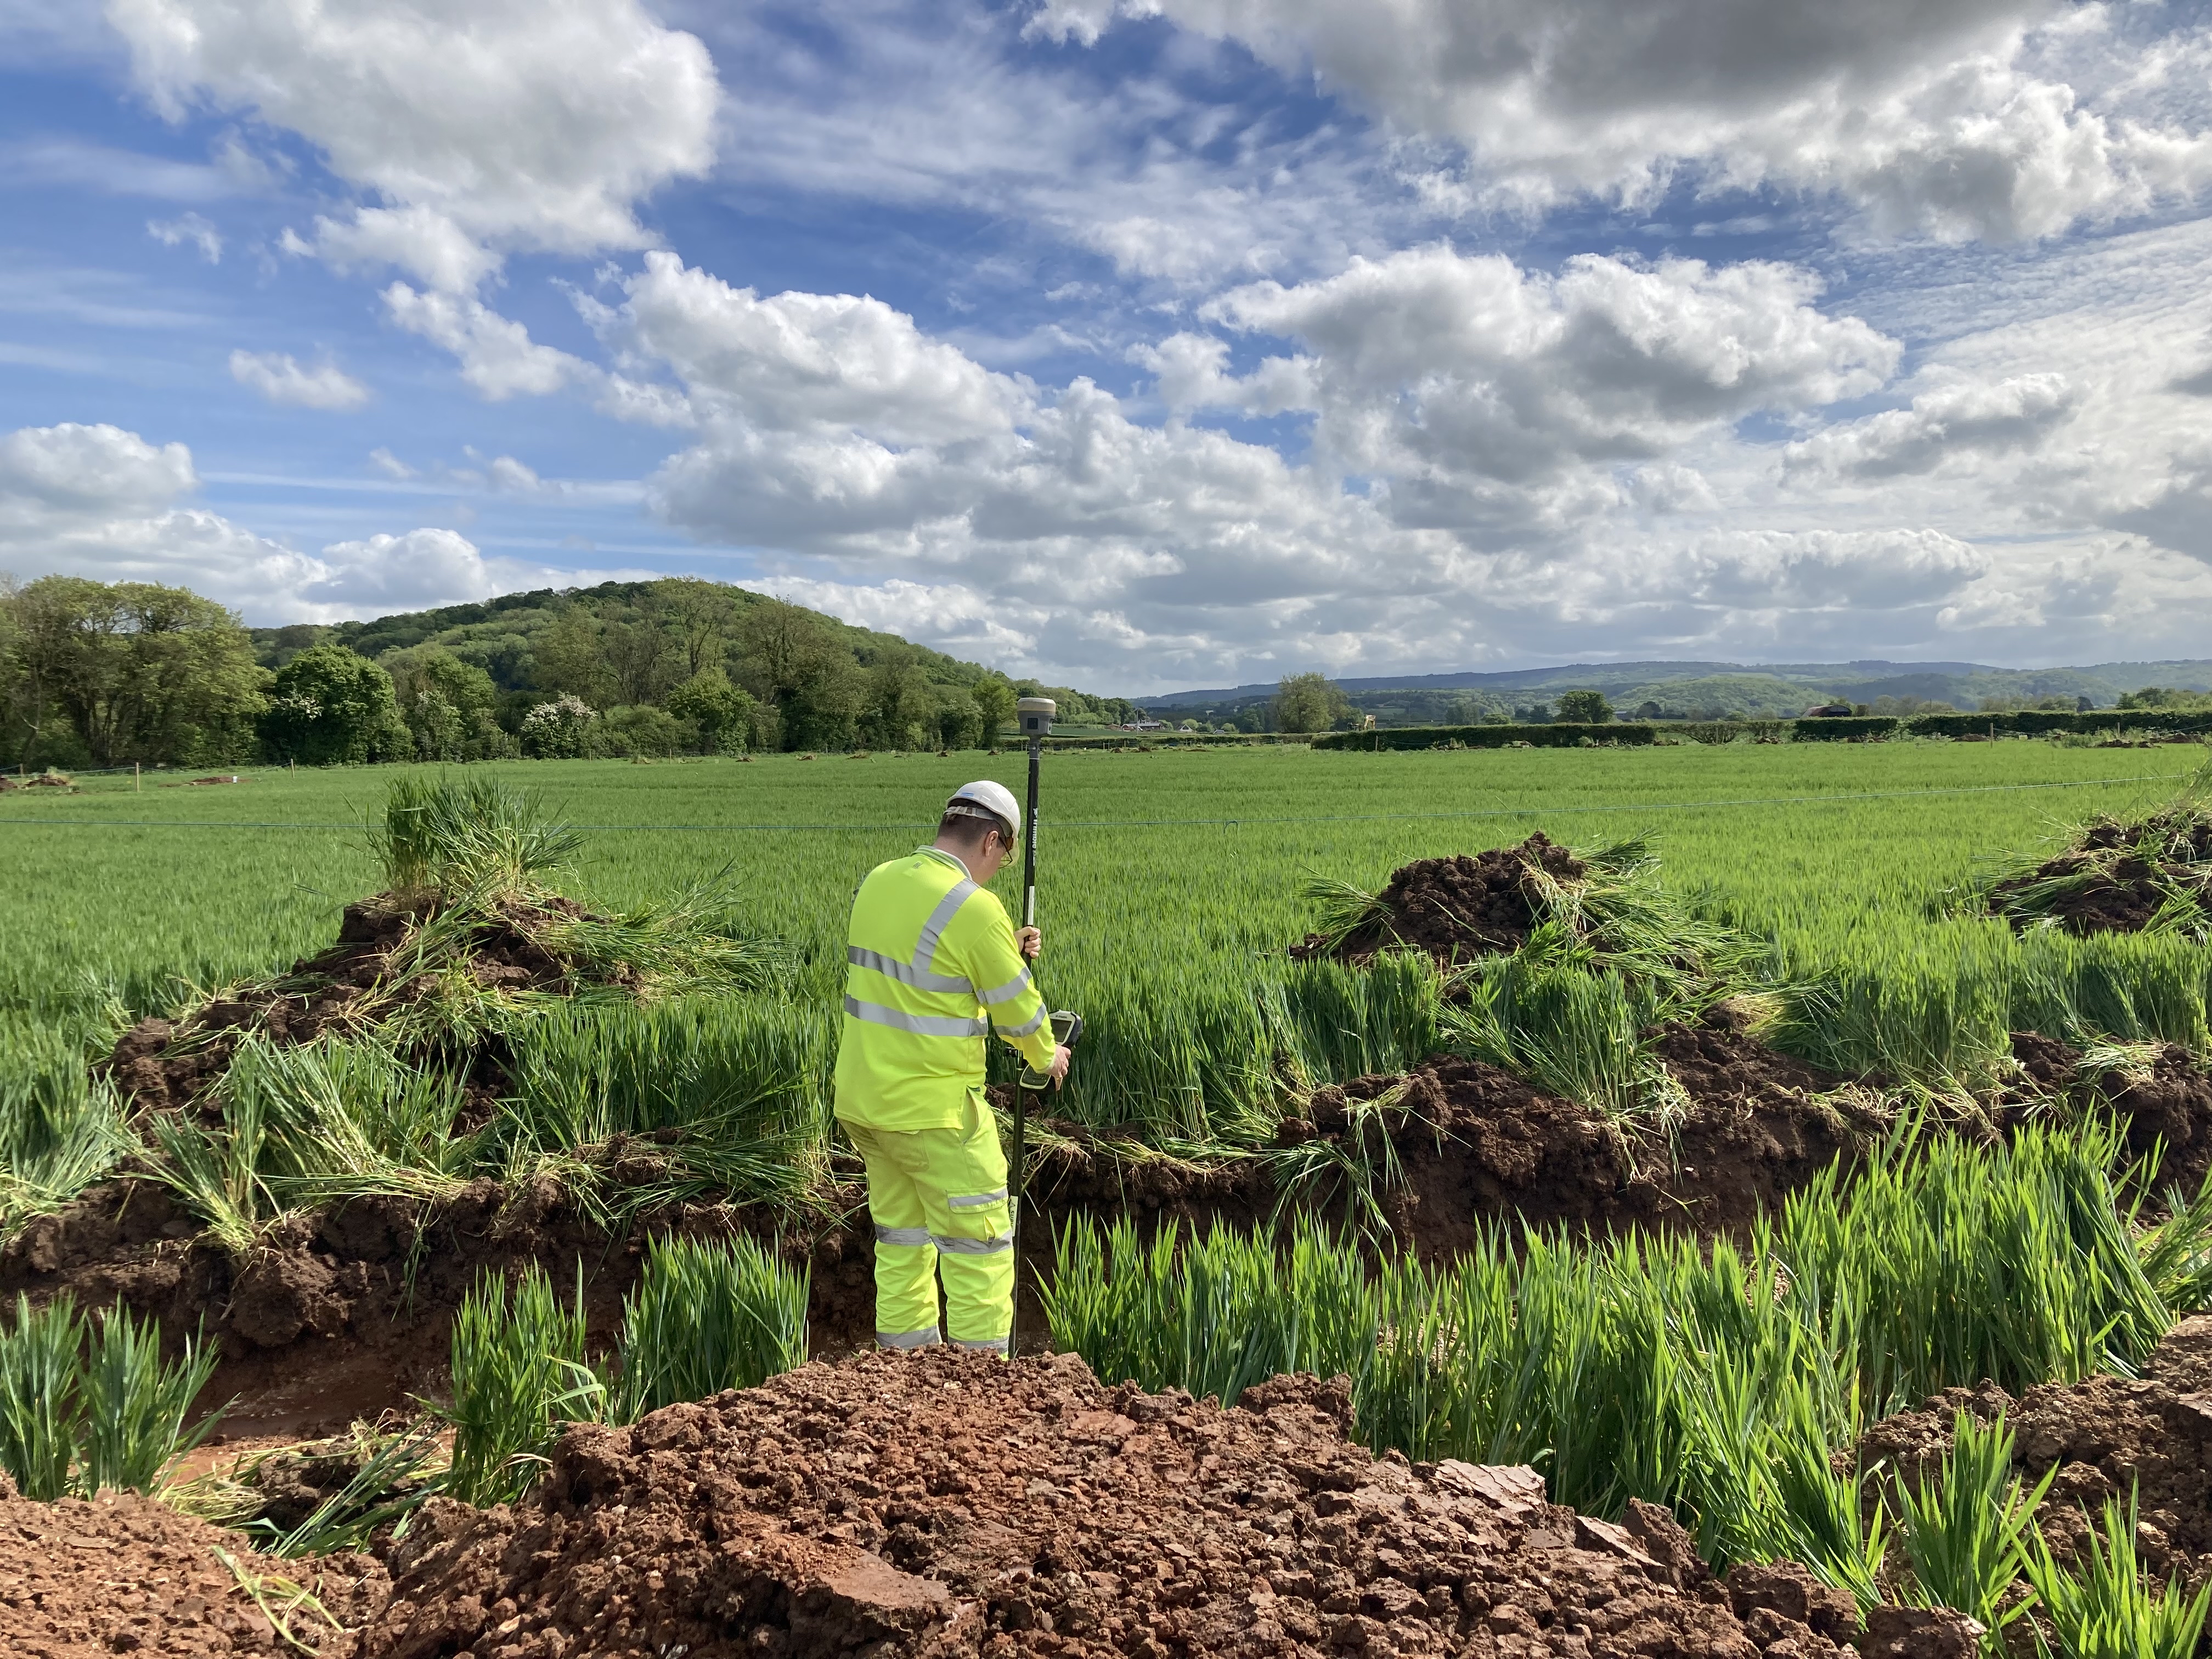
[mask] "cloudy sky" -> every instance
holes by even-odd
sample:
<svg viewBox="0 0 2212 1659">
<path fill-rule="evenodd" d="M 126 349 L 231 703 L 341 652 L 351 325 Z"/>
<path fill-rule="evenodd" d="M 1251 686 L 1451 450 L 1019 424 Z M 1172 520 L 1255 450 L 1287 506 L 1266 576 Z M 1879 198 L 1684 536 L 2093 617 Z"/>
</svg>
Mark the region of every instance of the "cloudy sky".
<svg viewBox="0 0 2212 1659">
<path fill-rule="evenodd" d="M 792 5 L 566 0 L 0 0 L 0 570 L 181 581 L 265 622 L 349 617 L 623 574 L 692 572 L 768 590 L 1002 666 L 1108 690 L 1626 657 L 1962 659 L 2021 665 L 2212 653 L 2212 3 L 2160 0 L 823 0 Z"/>
</svg>

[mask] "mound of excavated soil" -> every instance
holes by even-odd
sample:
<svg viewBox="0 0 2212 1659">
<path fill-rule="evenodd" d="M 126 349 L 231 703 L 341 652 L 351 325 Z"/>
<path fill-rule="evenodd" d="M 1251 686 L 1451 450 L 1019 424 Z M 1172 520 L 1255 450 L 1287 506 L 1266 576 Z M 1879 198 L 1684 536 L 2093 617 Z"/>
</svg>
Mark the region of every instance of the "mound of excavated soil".
<svg viewBox="0 0 2212 1659">
<path fill-rule="evenodd" d="M 435 1504 L 390 1556 L 394 1595 L 345 1650 L 355 1659 L 538 1659 L 933 1655 L 1317 1656 L 1322 1653 L 1624 1656 L 1835 1656 L 1849 1622 L 1836 1598 L 1791 1568 L 1741 1570 L 1725 1587 L 1708 1582 L 1686 1536 L 1663 1510 L 1639 1504 L 1625 1526 L 1609 1526 L 1546 1504 L 1534 1471 L 1375 1459 L 1344 1440 L 1344 1387 L 1285 1377 L 1249 1392 L 1238 1409 L 1101 1384 L 1073 1357 L 1006 1363 L 939 1350 L 810 1366 L 755 1390 L 660 1411 L 631 1429 L 576 1428 L 562 1437 L 538 1492 L 510 1511 Z"/>
<path fill-rule="evenodd" d="M 2114 1070 L 2085 1073 L 2081 1052 L 2063 1042 L 2035 1033 L 2013 1033 L 2012 1051 L 2032 1091 L 2077 1106 L 2092 1106 L 2115 1113 L 2125 1125 L 2128 1152 L 2140 1161 L 2162 1152 L 2161 1160 L 2151 1175 L 2154 1193 L 2175 1185 L 2193 1196 L 2212 1170 L 2212 1078 L 2186 1049 L 2169 1044 L 2155 1049 L 2146 1073 Z"/>
<path fill-rule="evenodd" d="M 2084 1514 L 2097 1516 L 2106 1498 L 2117 1496 L 2124 1507 L 2130 1487 L 2139 1489 L 2142 1553 L 2148 1570 L 2160 1580 L 2177 1570 L 2191 1590 L 2212 1578 L 2212 1316 L 2184 1320 L 2154 1352 L 2139 1381 L 2100 1376 L 2076 1384 L 2033 1387 L 2015 1401 L 1993 1384 L 1945 1390 L 1919 1411 L 1897 1414 L 1876 1425 L 1859 1443 L 1858 1454 L 1868 1466 L 1884 1459 L 1898 1477 L 1916 1482 L 1936 1468 L 1950 1446 L 1955 1414 L 1961 1409 L 1986 1422 L 2002 1412 L 2015 1434 L 2014 1468 L 2031 1481 L 2055 1466 L 2059 1471 L 2037 1519 L 2056 1550 L 2068 1553 L 2086 1534 Z"/>
<path fill-rule="evenodd" d="M 337 944 L 313 957 L 296 961 L 288 974 L 216 997 L 179 1024 L 149 1017 L 124 1033 L 103 1066 L 118 1087 L 137 1109 L 155 1110 L 182 1107 L 226 1069 L 240 1034 L 256 1029 L 279 1043 L 303 1043 L 361 1022 L 365 999 L 380 988 L 391 993 L 386 1006 L 402 1005 L 430 994 L 436 981 L 430 973 L 412 974 L 407 945 L 428 916 L 385 895 L 346 905 Z M 464 949 L 470 972 L 479 985 L 514 991 L 573 989 L 574 969 L 537 942 L 543 926 L 588 914 L 571 900 L 509 901 L 472 930 Z M 495 1056 L 487 1056 L 491 1070 L 475 1081 L 489 1098 L 501 1081 Z"/>
<path fill-rule="evenodd" d="M 1741 1227 L 1840 1157 L 1849 1157 L 1887 1128 L 1887 1119 L 1859 1109 L 1849 1097 L 1823 1097 L 1838 1081 L 1741 1035 L 1717 1028 L 1672 1028 L 1659 1039 L 1661 1056 L 1691 1096 L 1692 1109 L 1668 1136 L 1639 1133 L 1480 1061 L 1437 1056 L 1408 1079 L 1371 1077 L 1315 1096 L 1312 1131 L 1323 1135 L 1348 1133 L 1348 1105 L 1378 1099 L 1402 1082 L 1406 1085 L 1391 1118 L 1408 1183 L 1398 1228 L 1401 1240 L 1432 1259 L 1464 1249 L 1485 1224 L 1500 1218 L 1601 1228 L 1684 1224 L 1705 1233 Z M 1305 1133 L 1294 1122 L 1285 1139 Z"/>
<path fill-rule="evenodd" d="M 332 1430 L 441 1389 L 452 1313 L 481 1273 L 539 1264 L 566 1285 L 582 1261 L 593 1334 L 611 1337 L 648 1237 L 660 1231 L 775 1240 L 811 1262 L 815 1351 L 833 1355 L 868 1342 L 872 1328 L 870 1249 L 857 1184 L 840 1196 L 848 1220 L 806 1235 L 775 1214 L 700 1205 L 655 1213 L 611 1236 L 550 1180 L 513 1189 L 482 1180 L 444 1204 L 368 1197 L 288 1217 L 243 1261 L 203 1237 L 162 1188 L 128 1179 L 97 1187 L 69 1209 L 30 1221 L 0 1252 L 0 1299 L 26 1291 L 39 1304 L 65 1289 L 82 1305 L 124 1304 L 159 1319 L 173 1340 L 204 1325 L 225 1355 L 208 1403 L 240 1395 L 240 1431 L 272 1422 L 294 1433 Z M 1687 1094 L 1691 1109 L 1668 1134 L 1638 1133 L 1482 1062 L 1438 1055 L 1408 1076 L 1371 1076 L 1322 1091 L 1278 1133 L 1284 1149 L 1317 1140 L 1378 1162 L 1387 1136 L 1405 1179 L 1377 1193 L 1395 1243 L 1433 1262 L 1470 1247 L 1482 1227 L 1502 1221 L 1613 1230 L 1679 1226 L 1707 1234 L 1738 1231 L 1838 1159 L 1854 1160 L 1891 1127 L 1879 1098 L 1766 1046 L 1715 1013 L 1705 1024 L 1654 1033 L 1656 1052 Z M 1205 1169 L 1159 1159 L 1128 1163 L 1060 1124 L 1064 1139 L 1030 1164 L 1022 1329 L 1033 1340 L 1046 1328 L 1035 1289 L 1053 1272 L 1055 1228 L 1073 1215 L 1133 1218 L 1141 1227 L 1260 1224 L 1277 1212 L 1279 1193 L 1266 1161 L 1245 1158 Z M 2104 1105 L 2124 1116 L 2136 1155 L 2166 1146 L 2158 1191 L 2176 1182 L 2192 1192 L 2212 1164 L 2212 1079 L 2178 1048 L 2160 1052 L 2148 1076 L 2082 1079 L 2076 1050 L 2032 1033 L 2014 1037 L 2026 1081 L 1991 1116 L 1996 1133 L 2036 1115 Z M 1291 1200 L 1328 1218 L 1343 1214 L 1346 1195 L 1325 1171 Z"/>
<path fill-rule="evenodd" d="M 1692 1109 L 1673 1139 L 1637 1138 L 1599 1115 L 1482 1061 L 1438 1054 L 1409 1075 L 1378 1074 L 1315 1091 L 1305 1116 L 1285 1119 L 1277 1133 L 1279 1147 L 1327 1141 L 1376 1161 L 1385 1133 L 1406 1176 L 1405 1188 L 1380 1194 L 1398 1243 L 1434 1260 L 1465 1248 L 1484 1224 L 1503 1219 L 1597 1226 L 1688 1224 L 1706 1231 L 1737 1226 L 1887 1127 L 1889 1120 L 1833 1091 L 1842 1081 L 1735 1030 L 1717 1012 L 1704 1025 L 1669 1027 L 1656 1035 L 1657 1054 L 1689 1096 Z M 1126 1165 L 1085 1154 L 1079 1142 L 1044 1155 L 1030 1168 L 1031 1247 L 1065 1214 L 1080 1210 L 1206 1225 L 1217 1218 L 1245 1225 L 1273 1213 L 1279 1194 L 1267 1166 L 1252 1159 L 1205 1171 L 1165 1162 Z M 1325 1214 L 1341 1209 L 1342 1192 L 1323 1183 L 1302 1194 Z M 1353 1109 L 1396 1095 L 1376 1121 Z"/>
<path fill-rule="evenodd" d="M 0 1651 L 21 1659 L 113 1659 L 113 1656 L 273 1656 L 297 1654 L 216 1550 L 223 1550 L 255 1580 L 276 1574 L 313 1589 L 334 1619 L 351 1624 L 383 1605 L 386 1580 L 380 1565 L 363 1556 L 306 1563 L 269 1559 L 255 1554 L 243 1539 L 131 1492 L 49 1503 L 24 1500 L 0 1475 Z M 284 1594 L 270 1586 L 263 1592 L 299 1644 L 311 1648 L 335 1633 L 310 1610 L 288 1613 Z"/>
<path fill-rule="evenodd" d="M 1395 871 L 1378 900 L 1381 915 L 1355 929 L 1331 948 L 1320 935 L 1309 935 L 1291 954 L 1303 958 L 1328 954 L 1357 963 L 1395 944 L 1425 950 L 1445 962 L 1518 949 L 1540 919 L 1529 884 L 1532 866 L 1561 881 L 1580 878 L 1585 868 L 1571 854 L 1539 832 L 1517 847 L 1494 848 L 1476 854 L 1417 860 Z"/>
<path fill-rule="evenodd" d="M 2075 845 L 2029 871 L 2005 878 L 1990 888 L 1987 908 L 2022 930 L 2051 918 L 2065 932 L 2081 936 L 2108 932 L 2137 932 L 2148 926 L 2175 884 L 2193 890 L 2197 905 L 2212 916 L 2212 886 L 2207 886 L 2208 870 L 2212 870 L 2212 817 L 2160 816 L 2141 826 L 2106 820 L 2093 824 Z M 2014 896 L 2052 878 L 2089 877 L 2075 888 L 2025 909 Z M 2132 850 L 2146 828 L 2177 840 L 2166 858 L 2148 860 Z"/>
</svg>

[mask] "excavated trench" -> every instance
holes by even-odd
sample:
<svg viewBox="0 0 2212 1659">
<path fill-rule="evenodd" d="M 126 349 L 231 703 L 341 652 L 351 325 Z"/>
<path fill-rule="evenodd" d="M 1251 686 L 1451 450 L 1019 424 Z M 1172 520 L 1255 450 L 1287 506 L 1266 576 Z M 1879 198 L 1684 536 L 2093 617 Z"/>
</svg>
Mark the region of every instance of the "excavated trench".
<svg viewBox="0 0 2212 1659">
<path fill-rule="evenodd" d="M 307 1438 L 442 1394 L 453 1311 L 482 1273 L 542 1265 L 563 1285 L 581 1274 L 592 1337 L 610 1344 L 648 1240 L 659 1232 L 766 1239 L 811 1269 L 814 1364 L 755 1392 L 660 1412 L 633 1429 L 573 1431 L 541 1490 L 511 1511 L 434 1504 L 388 1559 L 322 1562 L 323 1601 L 362 1633 L 322 1645 L 363 1659 L 568 1659 L 582 1654 L 702 1655 L 1320 1652 L 1832 1655 L 1853 1627 L 1847 1608 L 1796 1568 L 1743 1569 L 1716 1585 L 1665 1512 L 1638 1505 L 1622 1528 L 1544 1505 L 1522 1474 L 1375 1459 L 1345 1440 L 1343 1398 L 1309 1379 L 1267 1384 L 1236 1410 L 1101 1386 L 1073 1358 L 896 1360 L 864 1352 L 873 1325 L 866 1194 L 849 1182 L 812 1222 L 724 1205 L 670 1208 L 610 1233 L 550 1180 L 514 1189 L 481 1180 L 444 1203 L 366 1197 L 288 1217 L 242 1259 L 224 1252 L 151 1181 L 122 1179 L 21 1230 L 0 1253 L 0 1296 L 124 1304 L 159 1318 L 170 1341 L 202 1329 L 223 1357 L 203 1403 L 233 1401 L 228 1437 Z M 1455 1057 L 1320 1091 L 1279 1130 L 1278 1151 L 1327 1151 L 1311 1167 L 1376 1162 L 1386 1137 L 1404 1180 L 1377 1190 L 1394 1245 L 1447 1261 L 1491 1223 L 1735 1232 L 1832 1164 L 1864 1156 L 1893 1127 L 1880 1095 L 1779 1053 L 1721 1015 L 1647 1034 L 1690 1104 L 1665 1135 L 1644 1136 L 1490 1066 Z M 36 1609 L 30 1654 L 296 1651 L 242 1584 L 298 1565 L 254 1562 L 235 1539 L 133 1498 L 37 1506 L 0 1494 L 0 1607 Z M 339 944 L 253 997 L 205 1009 L 191 1037 L 149 1024 L 128 1033 L 106 1066 L 143 1110 L 189 1110 L 246 1024 L 296 1042 L 346 1023 L 348 1004 L 385 973 L 405 926 L 374 902 L 350 908 Z M 1035 1347 L 1045 1327 L 1033 1288 L 1052 1271 L 1054 1227 L 1074 1215 L 1196 1227 L 1266 1221 L 1281 1196 L 1261 1160 L 1207 1168 L 1121 1159 L 1068 1132 L 1032 1170 L 1022 1328 Z M 2087 1077 L 2075 1051 L 2033 1033 L 2014 1036 L 2021 1084 L 1966 1132 L 1995 1137 L 2033 1115 L 2100 1106 L 2121 1116 L 2136 1156 L 2163 1149 L 2161 1180 L 2193 1188 L 2212 1166 L 2212 1080 L 2183 1049 L 2160 1049 L 2136 1071 Z M 2128 1475 L 2207 1464 L 2212 1382 L 2170 1356 L 2142 1382 L 2032 1391 L 2016 1409 L 2089 1427 L 2021 1439 L 2025 1461 L 2056 1433 L 2063 1491 L 2086 1496 Z M 1525 860 L 1572 880 L 1573 856 L 1541 839 L 1416 870 L 1389 895 L 1398 939 L 1444 956 L 1513 948 L 1534 924 Z M 2188 1572 L 2212 1571 L 2212 1518 L 2203 1492 L 2146 1480 L 2144 1503 Z M 1883 1613 L 1858 1650 L 1964 1659 L 1972 1643 L 1941 1616 Z M 482 940 L 483 972 L 550 988 L 561 970 L 520 928 Z M 98 1593 L 73 1562 L 131 1579 L 168 1572 L 183 1594 L 132 1601 Z M 1924 1424 L 1893 1419 L 1896 1462 L 1948 1436 L 1948 1401 Z M 1324 1216 L 1342 1213 L 1346 1194 L 1323 1173 L 1295 1198 Z M 1392 941 L 1377 933 L 1334 947 L 1354 961 Z M 218 1541 L 246 1571 L 205 1569 Z"/>
<path fill-rule="evenodd" d="M 867 1344 L 872 1329 L 870 1229 L 859 1183 L 842 1185 L 811 1224 L 756 1208 L 694 1204 L 641 1216 L 617 1234 L 595 1223 L 550 1179 L 513 1189 L 485 1179 L 441 1204 L 395 1196 L 362 1197 L 288 1216 L 242 1259 L 224 1251 L 154 1182 L 126 1179 L 99 1186 L 67 1210 L 32 1221 L 0 1251 L 0 1297 L 70 1296 L 87 1307 L 120 1304 L 159 1319 L 171 1342 L 204 1330 L 224 1356 L 204 1402 L 234 1401 L 227 1428 L 234 1434 L 319 1434 L 441 1392 L 452 1314 L 483 1273 L 542 1266 L 563 1286 L 581 1270 L 593 1338 L 611 1341 L 649 1239 L 657 1234 L 755 1237 L 811 1267 L 813 1351 L 835 1355 Z M 1705 1235 L 1736 1232 L 1837 1160 L 1860 1158 L 1892 1128 L 1878 1101 L 1717 1021 L 1660 1033 L 1656 1049 L 1692 1103 L 1669 1136 L 1632 1137 L 1612 1121 L 1481 1062 L 1440 1055 L 1407 1077 L 1369 1077 L 1321 1091 L 1278 1132 L 1284 1147 L 1318 1141 L 1371 1162 L 1388 1136 L 1404 1179 L 1376 1192 L 1395 1243 L 1432 1261 L 1449 1259 L 1498 1221 L 1597 1230 L 1686 1228 Z M 1199 1170 L 1164 1161 L 1126 1163 L 1076 1144 L 1058 1148 L 1033 1166 L 1024 1237 L 1024 1338 L 1038 1345 L 1045 1325 L 1034 1288 L 1052 1273 L 1054 1230 L 1072 1217 L 1131 1218 L 1143 1228 L 1260 1224 L 1277 1211 L 1279 1188 L 1258 1159 Z M 2160 1050 L 2145 1073 L 2083 1079 L 2074 1050 L 2026 1033 L 2014 1040 L 2026 1076 L 2013 1097 L 1966 1132 L 1993 1136 L 2032 1116 L 2098 1103 L 2120 1115 L 2136 1157 L 2165 1148 L 2159 1184 L 2195 1188 L 2212 1164 L 2212 1080 L 2184 1050 Z M 1295 1203 L 1328 1218 L 1343 1215 L 1347 1194 L 1326 1176 L 1297 1192 Z"/>
</svg>

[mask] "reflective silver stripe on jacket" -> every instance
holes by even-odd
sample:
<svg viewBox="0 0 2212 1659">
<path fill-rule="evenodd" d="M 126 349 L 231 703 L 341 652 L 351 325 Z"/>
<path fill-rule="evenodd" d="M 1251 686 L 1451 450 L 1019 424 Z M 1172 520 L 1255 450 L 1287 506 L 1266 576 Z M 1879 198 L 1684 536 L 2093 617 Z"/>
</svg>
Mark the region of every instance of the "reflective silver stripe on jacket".
<svg viewBox="0 0 2212 1659">
<path fill-rule="evenodd" d="M 877 1345 L 882 1348 L 902 1351 L 912 1351 L 939 1345 L 941 1339 L 939 1328 L 933 1327 L 918 1331 L 907 1333 L 888 1333 L 878 1331 L 876 1334 Z"/>
<path fill-rule="evenodd" d="M 848 994 L 844 999 L 845 1012 L 856 1018 L 919 1035 L 958 1038 L 986 1036 L 989 1032 L 989 1024 L 986 1019 L 910 1014 L 872 1003 L 864 1003 Z"/>
<path fill-rule="evenodd" d="M 1010 1232 L 997 1237 L 986 1239 L 959 1238 L 932 1235 L 932 1241 L 941 1253 L 964 1255 L 984 1255 L 999 1253 L 1009 1250 L 1012 1248 L 1012 1236 Z"/>
<path fill-rule="evenodd" d="M 974 994 L 974 986 L 965 976 L 936 974 L 876 951 L 849 945 L 848 954 L 849 963 L 870 969 L 905 985 L 924 991 Z"/>
<path fill-rule="evenodd" d="M 1029 1020 L 1018 1027 L 1001 1028 L 1000 1035 L 1006 1037 L 1018 1037 L 1025 1036 L 1036 1031 L 1048 1017 L 1042 1002 L 1035 1015 Z"/>
<path fill-rule="evenodd" d="M 1010 1000 L 1030 987 L 1032 976 L 1025 967 L 1015 980 L 1001 986 L 977 993 L 979 1000 L 987 1005 L 994 1005 Z M 966 981 L 963 981 L 962 987 L 966 988 Z"/>
<path fill-rule="evenodd" d="M 949 890 L 925 923 L 918 938 L 912 962 L 916 968 L 927 969 L 933 963 L 942 933 L 969 896 L 977 891 L 977 884 L 963 877 Z"/>
<path fill-rule="evenodd" d="M 879 1224 L 874 1227 L 875 1240 L 880 1243 L 914 1248 L 927 1247 L 934 1241 L 926 1227 L 901 1228 L 886 1226 Z"/>
<path fill-rule="evenodd" d="M 978 1194 L 953 1196 L 947 1198 L 948 1207 L 954 1210 L 984 1206 L 1005 1200 L 1008 1195 L 1007 1188 L 1004 1186 L 994 1191 Z"/>
</svg>

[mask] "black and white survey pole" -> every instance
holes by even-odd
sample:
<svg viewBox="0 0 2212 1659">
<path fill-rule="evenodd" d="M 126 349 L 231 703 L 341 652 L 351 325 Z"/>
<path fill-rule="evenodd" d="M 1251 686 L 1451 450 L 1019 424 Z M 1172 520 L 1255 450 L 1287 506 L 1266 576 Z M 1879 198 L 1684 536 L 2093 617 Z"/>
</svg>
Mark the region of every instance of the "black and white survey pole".
<svg viewBox="0 0 2212 1659">
<path fill-rule="evenodd" d="M 1036 880 L 1038 795 L 1043 739 L 1048 735 L 1057 707 L 1054 700 L 1040 697 L 1024 697 L 1017 702 L 1018 720 L 1028 748 L 1028 772 L 1024 830 L 1023 927 L 1036 926 Z"/>
<path fill-rule="evenodd" d="M 1017 702 L 1018 721 L 1028 748 L 1028 778 L 1024 823 L 1023 927 L 1036 927 L 1036 895 L 1038 797 L 1042 744 L 1057 708 L 1053 699 L 1024 696 Z M 1024 1209 L 1026 1102 L 1032 1090 L 1042 1090 L 1048 1079 L 1026 1066 L 1015 1088 L 1012 1146 L 1008 1184 L 1013 1235 L 1013 1321 L 1009 1331 L 1009 1356 L 1018 1352 L 1022 1254 L 1022 1227 Z"/>
</svg>

